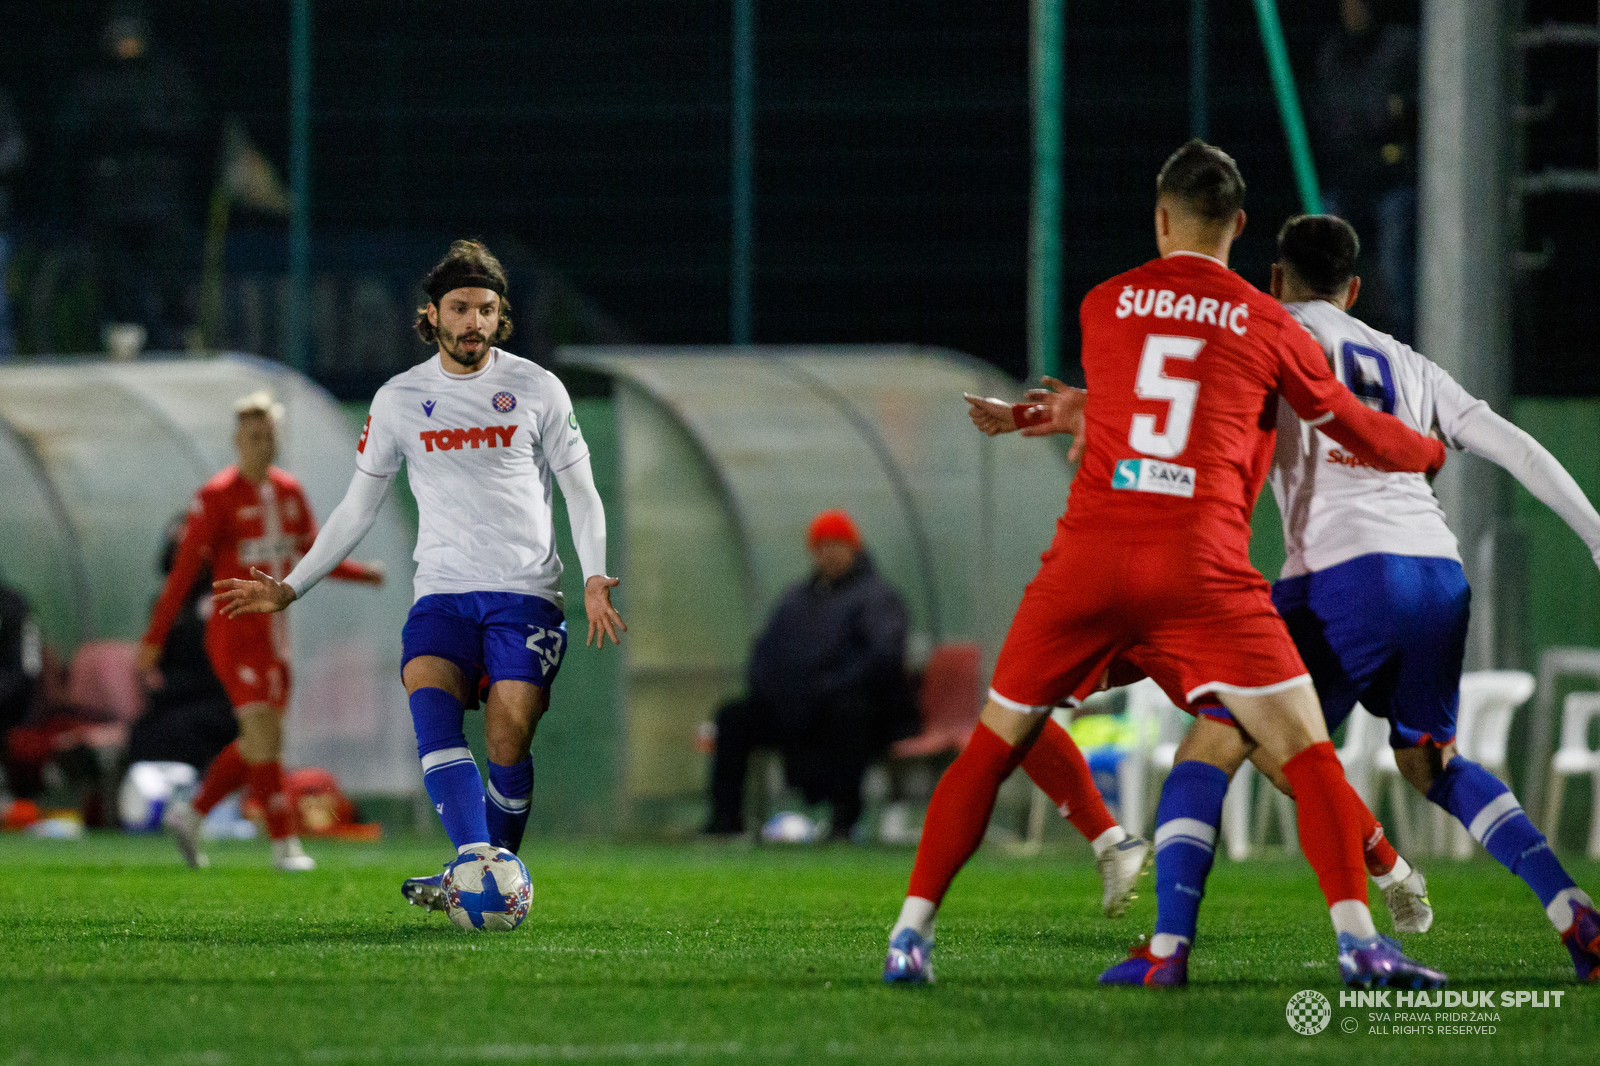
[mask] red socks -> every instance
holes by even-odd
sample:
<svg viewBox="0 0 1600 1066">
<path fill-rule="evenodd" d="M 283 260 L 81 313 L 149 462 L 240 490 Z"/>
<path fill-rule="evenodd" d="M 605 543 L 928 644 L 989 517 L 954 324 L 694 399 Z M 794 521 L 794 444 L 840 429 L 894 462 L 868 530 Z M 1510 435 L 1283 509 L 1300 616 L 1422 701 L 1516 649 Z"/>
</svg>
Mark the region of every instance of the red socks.
<svg viewBox="0 0 1600 1066">
<path fill-rule="evenodd" d="M 1362 819 L 1360 824 L 1363 843 L 1364 858 L 1367 872 L 1374 877 L 1378 877 L 1391 871 L 1397 862 L 1398 854 L 1385 838 L 1383 829 L 1368 807 L 1363 803 L 1361 809 Z"/>
<path fill-rule="evenodd" d="M 978 725 L 965 749 L 942 775 L 929 804 L 907 894 L 939 904 L 953 879 L 980 844 L 1001 785 L 1022 759 L 1015 749 L 982 723 Z"/>
<path fill-rule="evenodd" d="M 1067 731 L 1051 718 L 1020 766 L 1079 832 L 1091 842 L 1117 824 L 1110 814 L 1099 791 L 1093 782 L 1091 772 L 1081 752 Z"/>
<path fill-rule="evenodd" d="M 1367 885 L 1362 846 L 1364 822 L 1372 816 L 1345 779 L 1332 742 L 1324 741 L 1308 747 L 1284 763 L 1283 770 L 1293 789 L 1298 811 L 1297 822 L 1301 845 L 1330 907 L 1344 900 L 1367 901 Z"/>
<path fill-rule="evenodd" d="M 292 835 L 292 822 L 287 798 L 284 792 L 284 778 L 280 762 L 250 763 L 247 768 L 251 799 L 260 805 L 267 824 L 269 839 L 280 840 Z"/>
<path fill-rule="evenodd" d="M 203 816 L 208 813 L 227 796 L 244 785 L 247 779 L 247 765 L 239 752 L 237 742 L 233 742 L 223 749 L 215 758 L 206 771 L 201 787 L 192 802 L 194 809 Z"/>
</svg>

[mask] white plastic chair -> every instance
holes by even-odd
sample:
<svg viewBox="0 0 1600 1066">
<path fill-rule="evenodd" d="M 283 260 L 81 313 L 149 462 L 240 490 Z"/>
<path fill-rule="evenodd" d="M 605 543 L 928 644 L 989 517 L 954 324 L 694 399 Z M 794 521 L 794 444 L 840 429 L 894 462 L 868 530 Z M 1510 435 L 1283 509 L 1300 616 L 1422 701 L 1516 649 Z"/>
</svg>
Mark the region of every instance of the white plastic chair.
<svg viewBox="0 0 1600 1066">
<path fill-rule="evenodd" d="M 1139 743 L 1119 765 L 1119 790 L 1123 800 L 1123 827 L 1148 837 L 1154 809 L 1150 802 L 1157 782 L 1162 781 L 1174 765 L 1176 751 L 1193 719 L 1173 704 L 1154 681 L 1146 679 L 1127 689 L 1127 715 Z M 1253 767 L 1246 763 L 1230 784 L 1223 806 L 1222 834 L 1230 859 L 1247 859 L 1251 851 L 1250 815 L 1254 781 Z"/>
<path fill-rule="evenodd" d="M 1345 742 L 1337 751 L 1347 779 L 1369 808 L 1376 809 L 1377 798 L 1387 790 L 1393 812 L 1391 822 L 1385 828 L 1392 841 L 1403 850 L 1419 852 L 1422 841 L 1416 829 L 1412 811 L 1413 795 L 1400 775 L 1393 751 L 1388 742 L 1389 726 L 1387 719 L 1375 716 L 1358 702 L 1347 717 Z"/>
<path fill-rule="evenodd" d="M 1506 775 L 1507 742 L 1512 719 L 1516 710 L 1531 698 L 1536 686 L 1535 678 L 1527 672 L 1512 670 L 1485 670 L 1464 674 L 1461 680 L 1456 742 L 1458 752 L 1503 779 Z M 1473 853 L 1474 841 L 1465 828 L 1445 811 L 1435 808 L 1435 837 L 1440 853 L 1448 853 L 1457 858 L 1469 858 Z"/>
<path fill-rule="evenodd" d="M 1551 777 L 1544 821 L 1547 834 L 1554 836 L 1558 830 L 1567 778 L 1587 774 L 1592 775 L 1591 822 L 1586 851 L 1590 858 L 1600 858 L 1600 748 L 1591 747 L 1589 740 L 1591 723 L 1600 716 L 1600 692 L 1573 692 L 1564 697 L 1560 744 L 1551 761 Z"/>
<path fill-rule="evenodd" d="M 1150 804 L 1152 771 L 1159 771 L 1159 782 L 1172 767 L 1176 750 L 1188 726 L 1189 718 L 1168 700 L 1165 694 L 1153 680 L 1145 679 L 1127 688 L 1125 716 L 1137 740 L 1134 748 L 1121 761 L 1118 768 L 1118 787 L 1122 802 L 1122 824 L 1131 833 L 1148 837 L 1153 809 Z"/>
<path fill-rule="evenodd" d="M 1344 742 L 1337 750 L 1347 781 L 1369 806 L 1372 802 L 1371 775 L 1380 752 L 1387 747 L 1385 742 L 1387 722 L 1372 715 L 1358 702 L 1346 720 L 1346 730 Z"/>
</svg>

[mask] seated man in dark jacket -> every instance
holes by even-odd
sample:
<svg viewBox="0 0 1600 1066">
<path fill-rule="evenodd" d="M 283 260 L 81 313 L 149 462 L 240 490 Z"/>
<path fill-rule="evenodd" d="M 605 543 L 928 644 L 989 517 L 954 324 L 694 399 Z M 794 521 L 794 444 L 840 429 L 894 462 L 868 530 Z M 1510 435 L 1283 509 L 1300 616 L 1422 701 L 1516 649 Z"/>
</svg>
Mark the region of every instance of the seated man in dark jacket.
<svg viewBox="0 0 1600 1066">
<path fill-rule="evenodd" d="M 918 722 L 903 666 L 908 616 L 900 594 L 875 572 L 852 519 L 842 511 L 827 511 L 812 521 L 807 544 L 816 566 L 814 574 L 786 590 L 754 648 L 748 670 L 748 696 L 719 709 L 711 788 L 712 815 L 706 831 L 715 835 L 743 832 L 742 804 L 749 753 L 756 747 L 776 748 L 782 755 L 787 779 L 811 804 L 826 799 L 832 807 L 831 836 L 847 839 L 861 812 L 860 785 L 867 765 L 894 740 L 915 733 Z"/>
</svg>

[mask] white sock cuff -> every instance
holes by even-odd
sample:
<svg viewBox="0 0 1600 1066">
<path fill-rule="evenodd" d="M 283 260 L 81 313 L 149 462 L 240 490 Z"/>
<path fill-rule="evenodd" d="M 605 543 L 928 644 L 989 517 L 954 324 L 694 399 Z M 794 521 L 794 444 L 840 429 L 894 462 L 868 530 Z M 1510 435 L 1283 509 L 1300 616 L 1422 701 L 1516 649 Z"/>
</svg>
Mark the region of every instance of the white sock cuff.
<svg viewBox="0 0 1600 1066">
<path fill-rule="evenodd" d="M 931 940 L 933 935 L 934 919 L 938 907 L 931 900 L 914 896 L 908 896 L 904 901 L 900 915 L 891 931 L 891 941 L 903 928 L 912 928 L 925 939 Z"/>
<path fill-rule="evenodd" d="M 1183 817 L 1168 820 L 1157 827 L 1154 842 L 1157 853 L 1172 843 L 1186 843 L 1209 852 L 1213 852 L 1218 828 L 1198 819 Z"/>
<path fill-rule="evenodd" d="M 1362 939 L 1371 939 L 1378 934 L 1366 901 L 1356 899 L 1349 899 L 1336 902 L 1330 907 L 1330 915 L 1336 935 L 1348 933 Z"/>
<path fill-rule="evenodd" d="M 1374 876 L 1374 881 L 1380 889 L 1385 889 L 1404 881 L 1411 874 L 1412 869 L 1404 858 L 1397 855 L 1396 861 L 1388 873 Z"/>
<path fill-rule="evenodd" d="M 1106 852 L 1127 840 L 1130 834 L 1119 824 L 1107 829 L 1089 843 L 1097 859 Z"/>
<path fill-rule="evenodd" d="M 1548 917 L 1559 933 L 1564 933 L 1572 924 L 1575 918 L 1575 911 L 1578 906 L 1593 907 L 1592 899 L 1580 888 L 1572 887 L 1561 891 L 1545 908 Z"/>
<path fill-rule="evenodd" d="M 1174 934 L 1162 933 L 1157 933 L 1152 936 L 1150 947 L 1151 954 L 1159 958 L 1169 958 L 1176 952 L 1179 947 L 1190 944 L 1189 938 Z"/>
<path fill-rule="evenodd" d="M 487 780 L 485 786 L 486 798 L 507 813 L 515 815 L 528 812 L 531 804 L 531 796 L 525 796 L 518 799 L 507 798 L 495 787 L 492 780 Z"/>
<path fill-rule="evenodd" d="M 486 840 L 479 842 L 473 842 L 461 845 L 458 849 L 458 856 L 463 855 L 470 851 L 477 849 L 489 849 L 490 845 Z"/>
<path fill-rule="evenodd" d="M 463 762 L 468 762 L 476 765 L 471 752 L 467 747 L 452 747 L 434 751 L 422 756 L 420 760 L 424 775 L 437 769 Z"/>
<path fill-rule="evenodd" d="M 1483 807 L 1473 818 L 1468 826 L 1469 834 L 1480 843 L 1486 846 L 1489 838 L 1509 819 L 1524 812 L 1515 795 L 1508 790 L 1500 794 Z"/>
</svg>

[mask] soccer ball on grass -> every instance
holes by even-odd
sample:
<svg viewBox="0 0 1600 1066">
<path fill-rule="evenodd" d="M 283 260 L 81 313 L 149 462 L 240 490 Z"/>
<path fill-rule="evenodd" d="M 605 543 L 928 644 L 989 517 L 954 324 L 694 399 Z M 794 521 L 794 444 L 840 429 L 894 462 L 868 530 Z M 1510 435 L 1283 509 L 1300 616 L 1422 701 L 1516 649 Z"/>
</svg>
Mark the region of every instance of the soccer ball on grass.
<svg viewBox="0 0 1600 1066">
<path fill-rule="evenodd" d="M 506 849 L 482 848 L 464 854 L 448 867 L 443 881 L 447 915 L 457 927 L 468 930 L 508 931 L 517 927 L 527 915 L 532 895 L 531 879 L 525 866 L 516 855 Z"/>
</svg>

